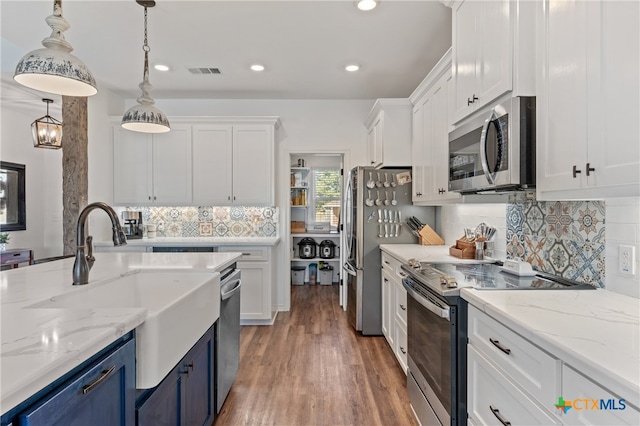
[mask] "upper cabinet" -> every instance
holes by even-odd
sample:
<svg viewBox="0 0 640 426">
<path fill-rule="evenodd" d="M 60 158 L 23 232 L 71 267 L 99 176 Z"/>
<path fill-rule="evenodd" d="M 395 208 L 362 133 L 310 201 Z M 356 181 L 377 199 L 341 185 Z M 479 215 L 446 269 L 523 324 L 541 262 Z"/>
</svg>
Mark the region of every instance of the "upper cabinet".
<svg viewBox="0 0 640 426">
<path fill-rule="evenodd" d="M 575 2 L 545 0 L 539 10 L 537 55 L 539 59 L 537 113 L 537 197 L 542 200 L 602 198 L 640 195 L 640 133 L 638 125 L 640 114 L 640 41 L 640 3 L 607 1 Z"/>
<path fill-rule="evenodd" d="M 458 122 L 507 92 L 513 92 L 514 96 L 535 96 L 534 52 L 535 2 L 525 0 L 467 1 L 456 1 L 452 6 L 453 23 L 452 32 L 453 56 L 452 60 L 453 92 L 453 124 Z"/>
<path fill-rule="evenodd" d="M 160 134 L 148 134 L 129 131 L 122 128 L 119 124 L 112 124 L 114 156 L 114 204 L 139 206 L 146 205 L 186 205 L 191 203 L 191 126 L 182 124 L 172 124 L 171 132 Z"/>
<path fill-rule="evenodd" d="M 365 123 L 367 130 L 367 161 L 366 166 L 377 167 L 389 167 L 406 166 L 411 164 L 411 102 L 407 99 L 378 99 L 371 110 Z"/>
<path fill-rule="evenodd" d="M 274 205 L 274 124 L 201 124 L 193 126 L 193 180 L 194 190 L 193 203 L 198 204 L 226 205 L 230 204 L 247 205 Z"/>
<path fill-rule="evenodd" d="M 122 129 L 118 123 L 112 123 L 114 155 L 114 204 L 139 206 L 154 205 L 274 205 L 274 146 L 276 117 L 217 117 L 195 118 L 170 118 L 173 127 L 170 132 L 162 134 L 143 134 Z"/>
<path fill-rule="evenodd" d="M 451 97 L 452 76 L 451 69 L 451 51 L 448 51 L 415 91 L 410 98 L 413 104 L 413 126 L 412 149 L 413 189 L 412 200 L 414 204 L 422 205 L 439 204 L 445 201 L 456 200 L 460 199 L 460 194 L 448 191 L 449 156 L 448 149 L 448 134 L 451 128 L 451 110 L 452 106 Z"/>
</svg>

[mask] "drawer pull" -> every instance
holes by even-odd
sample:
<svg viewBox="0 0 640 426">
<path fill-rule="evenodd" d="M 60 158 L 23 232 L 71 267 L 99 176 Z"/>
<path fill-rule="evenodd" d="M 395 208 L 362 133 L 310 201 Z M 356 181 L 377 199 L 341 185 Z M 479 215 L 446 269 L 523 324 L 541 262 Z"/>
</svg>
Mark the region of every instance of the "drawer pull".
<svg viewBox="0 0 640 426">
<path fill-rule="evenodd" d="M 408 275 L 403 272 L 399 272 L 399 275 L 404 278 L 408 277 L 406 276 Z"/>
<path fill-rule="evenodd" d="M 505 426 L 511 426 L 511 423 L 503 418 L 500 414 L 498 409 L 494 408 L 491 404 L 489 407 L 492 412 L 497 419 Z"/>
<path fill-rule="evenodd" d="M 405 354 L 407 353 L 404 347 L 400 346 L 399 348 L 402 353 Z"/>
<path fill-rule="evenodd" d="M 100 384 L 104 381 L 112 374 L 115 369 L 116 365 L 112 365 L 108 370 L 103 370 L 101 373 L 100 377 L 92 383 L 83 387 L 82 391 L 83 395 L 88 393 L 94 388 Z"/>
<path fill-rule="evenodd" d="M 385 264 L 390 265 L 390 263 L 389 262 L 385 260 L 384 262 Z"/>
<path fill-rule="evenodd" d="M 510 349 L 503 346 L 498 340 L 494 340 L 493 338 L 489 338 L 490 342 L 496 347 L 506 354 L 509 355 L 511 351 Z"/>
<path fill-rule="evenodd" d="M 242 255 L 245 256 L 251 256 L 251 253 L 244 253 L 243 251 Z"/>
<path fill-rule="evenodd" d="M 402 310 L 405 311 L 406 311 L 407 308 L 402 304 L 399 305 Z"/>
</svg>

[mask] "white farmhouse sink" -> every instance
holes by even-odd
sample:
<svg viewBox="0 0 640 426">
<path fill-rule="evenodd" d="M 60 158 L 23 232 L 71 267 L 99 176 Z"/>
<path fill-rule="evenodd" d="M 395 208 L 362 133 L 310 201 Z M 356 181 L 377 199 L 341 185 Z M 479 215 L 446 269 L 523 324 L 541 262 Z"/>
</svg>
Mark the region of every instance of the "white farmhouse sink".
<svg viewBox="0 0 640 426">
<path fill-rule="evenodd" d="M 98 309 L 121 308 L 147 308 L 146 321 L 136 329 L 136 388 L 141 389 L 156 387 L 186 353 L 211 326 L 219 316 L 219 272 L 192 272 L 160 271 L 151 269 L 133 271 L 118 277 L 74 288 L 68 292 L 30 306 L 28 308 Z"/>
</svg>

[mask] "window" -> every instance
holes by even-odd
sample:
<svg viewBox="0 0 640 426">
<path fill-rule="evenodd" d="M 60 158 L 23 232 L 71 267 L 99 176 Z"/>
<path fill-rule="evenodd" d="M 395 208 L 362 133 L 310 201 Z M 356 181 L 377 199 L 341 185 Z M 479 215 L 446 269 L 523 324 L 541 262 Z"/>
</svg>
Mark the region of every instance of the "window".
<svg viewBox="0 0 640 426">
<path fill-rule="evenodd" d="M 313 222 L 329 222 L 332 229 L 337 229 L 340 221 L 342 176 L 340 168 L 311 168 L 311 195 L 309 205 L 309 219 Z"/>
</svg>

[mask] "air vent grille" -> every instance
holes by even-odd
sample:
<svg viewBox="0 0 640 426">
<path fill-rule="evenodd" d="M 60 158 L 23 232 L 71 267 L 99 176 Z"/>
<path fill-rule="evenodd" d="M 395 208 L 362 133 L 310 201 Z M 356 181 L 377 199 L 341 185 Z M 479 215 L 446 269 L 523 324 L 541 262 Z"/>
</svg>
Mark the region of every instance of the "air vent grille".
<svg viewBox="0 0 640 426">
<path fill-rule="evenodd" d="M 221 74 L 221 72 L 219 68 L 209 67 L 188 67 L 188 71 L 193 74 L 203 75 L 204 74 Z"/>
</svg>

